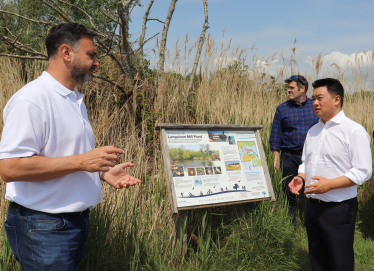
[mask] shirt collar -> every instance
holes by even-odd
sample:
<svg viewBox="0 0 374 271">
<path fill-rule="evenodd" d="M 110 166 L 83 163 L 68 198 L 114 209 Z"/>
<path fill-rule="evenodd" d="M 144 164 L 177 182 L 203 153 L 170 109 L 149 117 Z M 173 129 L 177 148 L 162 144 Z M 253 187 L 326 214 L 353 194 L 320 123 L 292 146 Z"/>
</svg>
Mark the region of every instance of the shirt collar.
<svg viewBox="0 0 374 271">
<path fill-rule="evenodd" d="M 343 119 L 345 116 L 344 111 L 342 110 L 330 120 L 326 122 L 326 124 L 323 124 L 323 122 L 320 118 L 319 120 L 319 124 L 320 123 L 324 125 L 328 125 L 327 124 L 332 123 L 340 124 Z"/>
<path fill-rule="evenodd" d="M 306 100 L 300 104 L 306 104 L 308 101 L 308 97 L 306 97 Z"/>
<path fill-rule="evenodd" d="M 292 100 L 288 99 L 290 100 L 288 100 L 291 105 L 300 106 L 301 105 L 305 105 L 308 101 L 308 97 L 306 97 L 306 100 L 300 104 L 298 104 Z"/>
<path fill-rule="evenodd" d="M 84 95 L 81 94 L 77 91 L 76 90 L 72 91 L 64 86 L 49 74 L 48 72 L 44 71 L 43 72 L 41 76 L 42 78 L 51 88 L 62 96 L 67 96 L 75 92 L 77 96 L 77 99 L 83 99 Z"/>
</svg>

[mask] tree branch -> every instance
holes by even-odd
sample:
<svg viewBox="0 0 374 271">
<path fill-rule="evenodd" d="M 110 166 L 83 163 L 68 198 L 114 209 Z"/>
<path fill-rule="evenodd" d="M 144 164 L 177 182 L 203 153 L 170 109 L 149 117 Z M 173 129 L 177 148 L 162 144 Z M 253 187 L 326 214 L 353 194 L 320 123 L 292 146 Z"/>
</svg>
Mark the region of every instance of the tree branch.
<svg viewBox="0 0 374 271">
<path fill-rule="evenodd" d="M 164 72 L 165 55 L 166 45 L 167 36 L 170 24 L 177 0 L 171 0 L 171 3 L 169 9 L 168 14 L 165 21 L 162 35 L 160 43 L 159 61 L 158 64 L 158 81 L 160 81 Z"/>
<path fill-rule="evenodd" d="M 125 75 L 130 86 L 133 86 L 133 79 L 131 66 L 130 61 L 131 61 L 130 57 L 131 53 L 131 46 L 128 39 L 129 37 L 129 30 L 130 10 L 130 6 L 133 4 L 134 0 L 118 0 L 118 12 L 121 23 L 122 45 L 124 60 Z"/>
<path fill-rule="evenodd" d="M 23 44 L 19 42 L 15 39 L 16 40 L 13 40 L 5 36 L 3 36 L 0 32 L 0 39 L 1 39 L 6 43 L 11 46 L 19 50 L 33 55 L 40 56 L 47 59 L 47 57 L 46 55 L 39 52 L 30 47 Z"/>
<path fill-rule="evenodd" d="M 24 29 L 25 28 L 22 28 L 18 35 L 17 35 L 12 43 L 14 45 L 15 44 L 22 33 Z M 9 32 L 11 33 L 10 30 Z"/>
<path fill-rule="evenodd" d="M 56 0 L 62 3 L 66 4 L 79 10 L 87 16 L 85 17 L 89 17 L 88 18 L 90 22 L 90 23 L 95 30 L 96 30 L 97 34 L 102 34 L 100 35 L 104 36 L 97 28 L 94 24 L 92 20 L 92 16 L 90 16 L 87 12 L 75 5 L 64 1 L 62 0 Z"/>
<path fill-rule="evenodd" d="M 114 22 L 120 25 L 121 25 L 121 22 L 111 17 L 103 11 L 101 9 L 101 13 Z"/>
<path fill-rule="evenodd" d="M 143 42 L 142 46 L 135 50 L 136 53 L 138 50 L 144 50 L 142 48 L 144 45 L 146 43 L 150 40 L 157 36 L 160 32 L 158 32 L 158 33 L 149 38 L 145 41 Z"/>
<path fill-rule="evenodd" d="M 205 20 L 201 34 L 197 51 L 194 62 L 193 68 L 191 74 L 189 83 L 188 88 L 188 92 L 187 99 L 189 98 L 192 93 L 192 88 L 194 80 L 196 73 L 197 68 L 199 61 L 202 49 L 205 39 L 206 30 L 209 28 L 208 21 L 208 5 L 207 0 L 204 0 L 204 6 Z"/>
<path fill-rule="evenodd" d="M 148 20 L 148 21 L 153 20 L 155 20 L 163 24 L 164 24 L 166 23 L 156 18 L 151 18 L 149 19 Z"/>
<path fill-rule="evenodd" d="M 154 2 L 154 0 L 151 0 L 148 6 L 143 19 L 142 29 L 142 33 L 139 39 L 139 46 L 138 50 L 140 50 L 139 54 L 141 61 L 143 58 L 143 51 L 144 41 L 146 29 L 146 24 L 148 20 L 148 15 L 149 17 L 150 10 Z"/>
<path fill-rule="evenodd" d="M 1 56 L 8 57 L 22 59 L 37 60 L 48 60 L 48 59 L 46 56 L 45 58 L 41 57 L 34 57 L 26 56 L 14 55 L 10 54 L 0 53 L 0 58 Z"/>
<path fill-rule="evenodd" d="M 51 4 L 49 3 L 45 0 L 41 0 L 42 2 L 51 8 L 55 11 L 61 16 L 65 19 L 65 21 L 72 23 L 74 23 L 74 21 L 69 15 L 64 12 L 63 11 L 61 7 L 56 3 L 52 0 L 50 0 L 52 3 L 58 7 L 58 9 Z"/>
<path fill-rule="evenodd" d="M 105 56 L 107 55 L 113 59 L 117 64 L 121 70 L 122 73 L 125 74 L 126 74 L 126 72 L 125 68 L 122 63 L 118 58 L 113 52 L 109 52 L 110 53 L 103 55 Z M 102 51 L 106 51 L 108 52 L 108 47 L 105 46 L 101 41 L 97 40 L 97 42 L 99 46 Z"/>
<path fill-rule="evenodd" d="M 119 86 L 118 86 L 117 82 L 110 80 L 103 76 L 95 73 L 93 73 L 93 77 L 97 78 L 101 80 L 109 83 L 113 86 L 114 86 L 121 91 L 125 91 L 125 89 L 123 87 Z"/>
<path fill-rule="evenodd" d="M 55 25 L 52 23 L 45 22 L 41 20 L 39 21 L 28 18 L 20 15 L 16 13 L 8 12 L 9 11 L 0 10 L 0 13 L 3 13 L 12 15 L 26 20 L 40 24 L 51 25 Z"/>
<path fill-rule="evenodd" d="M 118 24 L 116 24 L 116 25 L 113 32 L 109 48 L 108 49 L 106 54 L 109 54 L 111 50 L 115 35 L 115 34 Z"/>
</svg>

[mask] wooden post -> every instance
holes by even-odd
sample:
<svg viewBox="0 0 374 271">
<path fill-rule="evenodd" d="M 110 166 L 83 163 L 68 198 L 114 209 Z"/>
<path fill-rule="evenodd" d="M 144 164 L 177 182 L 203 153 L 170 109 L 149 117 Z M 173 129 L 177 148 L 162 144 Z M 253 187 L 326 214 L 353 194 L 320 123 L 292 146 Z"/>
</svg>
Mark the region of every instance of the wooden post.
<svg viewBox="0 0 374 271">
<path fill-rule="evenodd" d="M 169 197 L 171 205 L 172 212 L 175 214 L 178 214 L 178 209 L 175 190 L 172 173 L 171 170 L 171 165 L 169 157 L 166 132 L 162 127 L 161 132 L 161 148 L 164 159 L 165 172 L 167 185 L 169 193 Z"/>
<path fill-rule="evenodd" d="M 177 248 L 181 253 L 184 257 L 187 251 L 187 229 L 185 226 L 187 222 L 187 211 L 179 211 L 178 213 L 174 214 L 174 218 L 176 234 L 176 241 Z"/>
</svg>

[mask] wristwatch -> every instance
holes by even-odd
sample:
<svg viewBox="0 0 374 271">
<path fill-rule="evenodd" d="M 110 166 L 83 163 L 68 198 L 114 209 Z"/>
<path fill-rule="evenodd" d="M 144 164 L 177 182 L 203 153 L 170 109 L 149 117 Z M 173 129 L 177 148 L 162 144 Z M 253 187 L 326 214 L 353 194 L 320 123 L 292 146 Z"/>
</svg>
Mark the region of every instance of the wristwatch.
<svg viewBox="0 0 374 271">
<path fill-rule="evenodd" d="M 304 184 L 305 182 L 304 178 L 298 175 L 297 177 L 301 178 L 303 182 Z M 103 174 L 102 175 L 103 177 Z"/>
<path fill-rule="evenodd" d="M 100 175 L 100 180 L 104 182 L 105 182 L 104 177 L 105 173 L 103 170 Z"/>
</svg>

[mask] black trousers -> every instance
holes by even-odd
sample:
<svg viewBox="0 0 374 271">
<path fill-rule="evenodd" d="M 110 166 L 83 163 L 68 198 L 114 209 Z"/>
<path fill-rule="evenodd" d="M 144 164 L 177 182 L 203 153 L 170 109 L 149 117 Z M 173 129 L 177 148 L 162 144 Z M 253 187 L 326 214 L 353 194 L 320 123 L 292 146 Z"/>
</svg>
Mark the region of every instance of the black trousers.
<svg viewBox="0 0 374 271">
<path fill-rule="evenodd" d="M 294 151 L 282 150 L 281 157 L 281 164 L 283 171 L 283 178 L 288 177 L 283 181 L 284 189 L 286 192 L 289 208 L 289 214 L 292 218 L 293 219 L 293 223 L 295 226 L 297 222 L 296 217 L 296 195 L 292 193 L 288 185 L 292 180 L 294 177 L 298 175 L 298 168 L 301 163 L 301 151 Z"/>
<path fill-rule="evenodd" d="M 353 247 L 355 227 L 356 218 L 358 207 L 357 197 L 341 202 L 323 202 L 319 203 L 307 198 L 306 205 L 306 224 L 309 246 L 309 254 L 311 265 L 313 271 L 354 271 L 354 252 Z"/>
</svg>

